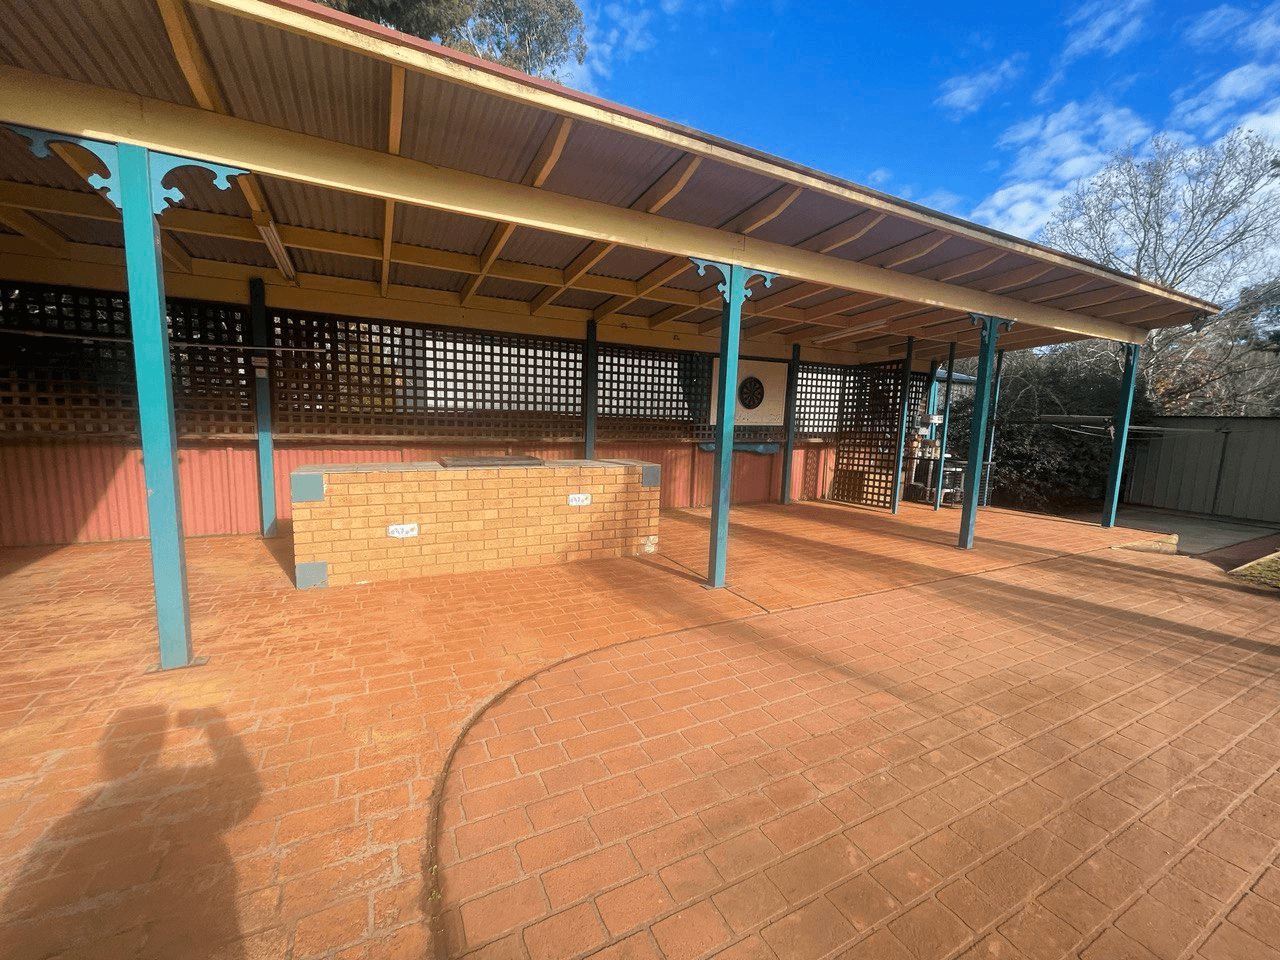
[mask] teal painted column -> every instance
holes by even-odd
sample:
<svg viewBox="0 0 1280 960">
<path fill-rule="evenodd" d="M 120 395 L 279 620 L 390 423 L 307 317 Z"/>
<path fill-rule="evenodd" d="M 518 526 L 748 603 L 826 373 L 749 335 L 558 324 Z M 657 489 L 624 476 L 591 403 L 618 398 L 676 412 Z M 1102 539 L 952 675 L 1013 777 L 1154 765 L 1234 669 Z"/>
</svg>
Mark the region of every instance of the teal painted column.
<svg viewBox="0 0 1280 960">
<path fill-rule="evenodd" d="M 583 391 L 582 398 L 584 422 L 584 459 L 592 460 L 596 458 L 597 415 L 598 411 L 598 342 L 597 321 L 590 318 L 587 322 L 586 337 L 583 350 Z"/>
<path fill-rule="evenodd" d="M 1135 344 L 1126 344 L 1126 357 L 1120 398 L 1113 427 L 1113 447 L 1101 525 L 1108 528 L 1114 526 L 1121 492 L 1121 485 L 1128 433 L 1135 391 L 1140 347 Z"/>
<path fill-rule="evenodd" d="M 891 512 L 895 514 L 899 511 L 901 496 L 902 478 L 906 441 L 911 403 L 911 380 L 915 338 L 910 335 L 907 340 L 902 379 L 896 451 L 893 474 L 891 497 Z"/>
<path fill-rule="evenodd" d="M 774 275 L 732 264 L 727 264 L 691 258 L 700 275 L 705 275 L 706 267 L 714 267 L 724 279 L 718 286 L 724 301 L 719 362 L 717 403 L 717 437 L 714 467 L 707 589 L 716 589 L 725 585 L 730 500 L 742 303 L 751 295 L 747 284 L 757 275 L 764 278 L 766 287 L 771 285 Z"/>
<path fill-rule="evenodd" d="M 792 465 L 796 438 L 796 422 L 800 357 L 800 346 L 797 342 L 792 347 L 791 359 L 788 365 L 784 421 L 786 432 L 782 468 L 782 486 L 780 496 L 780 504 L 791 504 Z"/>
<path fill-rule="evenodd" d="M 276 536 L 278 521 L 275 478 L 270 361 L 270 353 L 256 349 L 251 357 L 257 440 L 257 451 L 262 535 L 267 538 Z M 253 278 L 249 281 L 251 334 L 253 347 L 264 348 L 273 346 L 265 299 L 265 286 L 262 278 Z"/>
<path fill-rule="evenodd" d="M 987 424 L 991 409 L 992 371 L 999 325 L 1008 323 L 995 317 L 974 315 L 973 322 L 983 324 L 970 437 L 963 495 L 963 509 L 958 543 L 962 549 L 972 549 L 974 542 L 974 531 L 983 474 L 983 458 L 986 447 Z"/>
<path fill-rule="evenodd" d="M 122 212 L 129 307 L 139 405 L 139 426 L 142 443 L 151 552 L 160 653 L 159 669 L 179 668 L 205 662 L 205 658 L 193 658 L 185 558 L 166 303 L 161 256 L 161 237 L 155 217 L 183 195 L 177 187 L 165 187 L 163 181 L 177 167 L 196 166 L 213 172 L 215 188 L 228 189 L 228 178 L 246 171 L 151 151 L 133 144 L 115 144 L 28 128 L 9 126 L 28 141 L 35 157 L 49 157 L 52 142 L 75 143 L 98 157 L 108 174 L 90 174 L 89 184 Z"/>
<path fill-rule="evenodd" d="M 956 345 L 954 341 L 949 346 L 947 365 L 947 372 L 944 403 L 943 422 L 941 426 L 937 468 L 934 507 L 935 511 L 941 509 L 945 477 L 946 455 L 951 407 Z"/>
<path fill-rule="evenodd" d="M 159 637 L 161 670 L 182 667 L 192 663 L 192 648 L 170 358 L 159 230 L 156 220 L 148 149 L 124 143 L 118 145 L 120 193 L 144 466 L 152 564 Z"/>
<path fill-rule="evenodd" d="M 928 378 L 927 407 L 927 414 L 931 419 L 937 412 L 938 389 L 937 384 L 937 373 L 941 363 L 937 359 L 930 362 Z M 928 440 L 936 440 L 936 425 L 931 422 L 928 425 Z"/>
</svg>

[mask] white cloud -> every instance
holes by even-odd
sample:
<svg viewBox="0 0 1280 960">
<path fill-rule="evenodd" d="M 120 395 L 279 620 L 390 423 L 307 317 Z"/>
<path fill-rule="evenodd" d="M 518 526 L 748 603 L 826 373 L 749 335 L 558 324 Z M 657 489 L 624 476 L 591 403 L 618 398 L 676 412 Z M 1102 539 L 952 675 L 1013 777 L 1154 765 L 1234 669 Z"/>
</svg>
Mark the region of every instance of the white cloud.
<svg viewBox="0 0 1280 960">
<path fill-rule="evenodd" d="M 917 198 L 916 202 L 928 208 L 960 216 L 965 215 L 962 206 L 966 198 L 945 188 L 938 188 Z"/>
<path fill-rule="evenodd" d="M 1225 74 L 1194 96 L 1180 100 L 1172 111 L 1170 122 L 1213 136 L 1236 124 L 1238 108 L 1266 99 L 1280 87 L 1280 65 L 1265 66 L 1257 63 L 1248 63 Z"/>
<path fill-rule="evenodd" d="M 1113 56 L 1140 37 L 1143 24 L 1143 15 L 1150 0 L 1091 0 L 1078 7 L 1067 19 L 1067 24 L 1071 29 L 1062 53 L 1063 62 L 1070 62 L 1093 52 Z"/>
<path fill-rule="evenodd" d="M 1194 46 L 1205 48 L 1232 46 L 1251 50 L 1265 57 L 1280 54 L 1280 3 L 1273 3 L 1258 14 L 1227 4 L 1212 9 L 1194 20 L 1184 33 L 1185 39 Z"/>
<path fill-rule="evenodd" d="M 992 96 L 1004 88 L 1021 74 L 1026 55 L 1019 53 L 1006 59 L 990 70 L 950 78 L 941 85 L 941 93 L 934 102 L 952 112 L 953 118 L 958 119 L 976 111 Z"/>
<path fill-rule="evenodd" d="M 1059 202 L 1076 180 L 1094 175 L 1117 150 L 1146 142 L 1154 130 L 1132 110 L 1099 97 L 1085 102 L 1071 102 L 1053 112 L 1030 117 L 1007 128 L 996 144 L 1015 153 L 1004 177 L 1006 183 L 976 206 L 970 218 L 1018 236 L 1034 237 L 1049 219 Z"/>
<path fill-rule="evenodd" d="M 868 184 L 878 187 L 882 186 L 892 178 L 892 173 L 888 168 L 880 167 L 868 174 L 866 178 Z"/>
<path fill-rule="evenodd" d="M 1055 88 L 1065 79 L 1066 69 L 1070 64 L 1090 54 L 1098 53 L 1108 56 L 1114 56 L 1141 36 L 1146 10 L 1151 0 L 1088 0 L 1071 13 L 1065 21 L 1069 30 L 1063 49 L 1056 59 L 1053 72 L 1032 97 L 1037 104 L 1049 101 Z"/>
<path fill-rule="evenodd" d="M 1029 238 L 1035 236 L 1048 220 L 1067 191 L 1065 187 L 1048 181 L 1024 181 L 1003 187 L 982 201 L 969 215 L 972 220 L 1018 237 Z"/>
<path fill-rule="evenodd" d="M 582 5 L 588 49 L 585 63 L 566 69 L 564 82 L 571 87 L 589 92 L 597 92 L 601 80 L 610 77 L 614 66 L 653 47 L 656 41 L 651 30 L 654 10 L 646 7 L 641 0 L 614 0 L 604 4 L 586 4 Z M 662 11 L 674 14 L 680 9 L 680 0 L 663 0 L 661 7 Z"/>
<path fill-rule="evenodd" d="M 1215 45 L 1234 34 L 1249 20 L 1249 16 L 1245 11 L 1233 6 L 1225 4 L 1206 12 L 1196 19 L 1184 32 L 1185 39 L 1193 45 L 1202 47 Z"/>
<path fill-rule="evenodd" d="M 1280 143 L 1280 95 L 1238 119 L 1238 125 L 1268 137 L 1275 142 Z"/>
</svg>

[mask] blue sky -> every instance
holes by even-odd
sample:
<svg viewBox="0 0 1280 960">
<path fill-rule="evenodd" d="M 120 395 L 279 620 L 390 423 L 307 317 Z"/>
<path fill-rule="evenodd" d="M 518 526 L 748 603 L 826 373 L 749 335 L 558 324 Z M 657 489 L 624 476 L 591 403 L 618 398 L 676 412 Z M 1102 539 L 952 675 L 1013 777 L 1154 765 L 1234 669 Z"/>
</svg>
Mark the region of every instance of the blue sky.
<svg viewBox="0 0 1280 960">
<path fill-rule="evenodd" d="M 1280 142 L 1280 3 L 1223 5 L 1130 0 L 972 5 L 922 1 L 905 10 L 882 4 L 789 0 L 582 0 L 591 52 L 569 83 L 612 100 L 1024 237 L 1034 238 L 1072 182 L 1099 169 L 1113 152 L 1131 143 L 1139 149 L 1156 133 L 1173 134 L 1186 143 L 1209 142 L 1242 122 Z"/>
</svg>

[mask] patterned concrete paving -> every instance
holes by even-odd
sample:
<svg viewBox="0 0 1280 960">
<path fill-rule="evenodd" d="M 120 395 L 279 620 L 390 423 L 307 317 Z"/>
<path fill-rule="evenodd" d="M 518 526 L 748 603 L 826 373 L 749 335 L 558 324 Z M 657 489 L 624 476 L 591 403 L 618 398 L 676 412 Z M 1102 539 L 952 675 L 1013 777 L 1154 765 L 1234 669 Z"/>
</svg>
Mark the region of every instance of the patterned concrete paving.
<svg viewBox="0 0 1280 960">
<path fill-rule="evenodd" d="M 1274 599 L 1232 585 L 1198 560 L 1105 550 L 1134 534 L 987 510 L 974 554 L 953 550 L 956 514 L 908 507 L 900 518 L 827 505 L 735 509 L 729 592 L 700 588 L 707 518 L 692 512 L 663 517 L 663 556 L 299 594 L 264 544 L 249 538 L 191 541 L 193 623 L 207 667 L 161 675 L 143 673 L 155 655 L 145 543 L 0 553 L 0 958 L 320 958 L 367 960 L 463 952 L 568 957 L 604 947 L 603 956 L 819 956 L 851 948 L 871 956 L 945 957 L 980 941 L 987 956 L 1115 956 L 1177 956 L 1151 937 L 1195 931 L 1186 955 L 1266 957 L 1272 919 L 1275 772 Z M 444 781 L 448 753 L 476 714 Z M 439 859 L 430 817 L 440 799 Z"/>
</svg>

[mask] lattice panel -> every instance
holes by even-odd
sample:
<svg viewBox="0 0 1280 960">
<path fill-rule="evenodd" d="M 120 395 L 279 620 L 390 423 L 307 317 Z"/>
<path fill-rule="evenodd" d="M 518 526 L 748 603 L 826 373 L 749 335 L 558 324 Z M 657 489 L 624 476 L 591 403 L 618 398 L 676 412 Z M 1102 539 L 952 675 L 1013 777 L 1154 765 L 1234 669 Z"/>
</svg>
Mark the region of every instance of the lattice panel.
<svg viewBox="0 0 1280 960">
<path fill-rule="evenodd" d="M 237 306 L 188 300 L 169 299 L 167 306 L 175 409 L 179 434 L 191 436 L 201 435 L 252 434 L 255 430 L 250 355 L 245 348 L 251 344 L 247 311 Z"/>
<path fill-rule="evenodd" d="M 0 367 L 0 434 L 42 433 L 133 437 L 138 431 L 136 384 L 127 297 L 117 293 L 26 284 L 7 284 L 0 288 L 0 332 L 6 361 Z M 243 312 L 238 307 L 184 300 L 168 301 L 174 399 L 179 434 L 192 436 L 252 433 L 254 424 L 244 346 L 246 339 Z"/>
<path fill-rule="evenodd" d="M 598 413 L 600 434 L 612 438 L 656 439 L 665 438 L 707 439 L 714 433 L 710 425 L 713 358 L 710 354 L 610 345 L 601 345 L 599 349 L 599 390 Z"/>
<path fill-rule="evenodd" d="M 848 368 L 823 364 L 801 363 L 798 372 L 796 402 L 796 436 L 832 436 L 839 432 L 840 420 L 840 400 Z"/>
<path fill-rule="evenodd" d="M 10 283 L 0 287 L 0 346 L 4 358 L 0 365 L 0 434 L 59 433 L 114 435 L 137 433 L 137 399 L 126 300 L 117 294 Z"/>
<path fill-rule="evenodd" d="M 575 341 L 506 335 L 280 311 L 272 317 L 277 345 L 288 348 L 319 348 L 318 352 L 295 349 L 285 350 L 273 367 L 273 400 L 276 432 L 289 435 L 459 436 L 520 439 L 581 436 L 582 344 Z"/>
<path fill-rule="evenodd" d="M 871 506 L 889 507 L 891 503 L 901 409 L 902 363 L 897 362 L 847 368 L 839 402 L 839 429 L 837 433 L 836 460 L 830 495 L 831 499 Z M 909 384 L 908 430 L 923 410 L 928 388 L 927 374 L 912 373 Z"/>
</svg>

